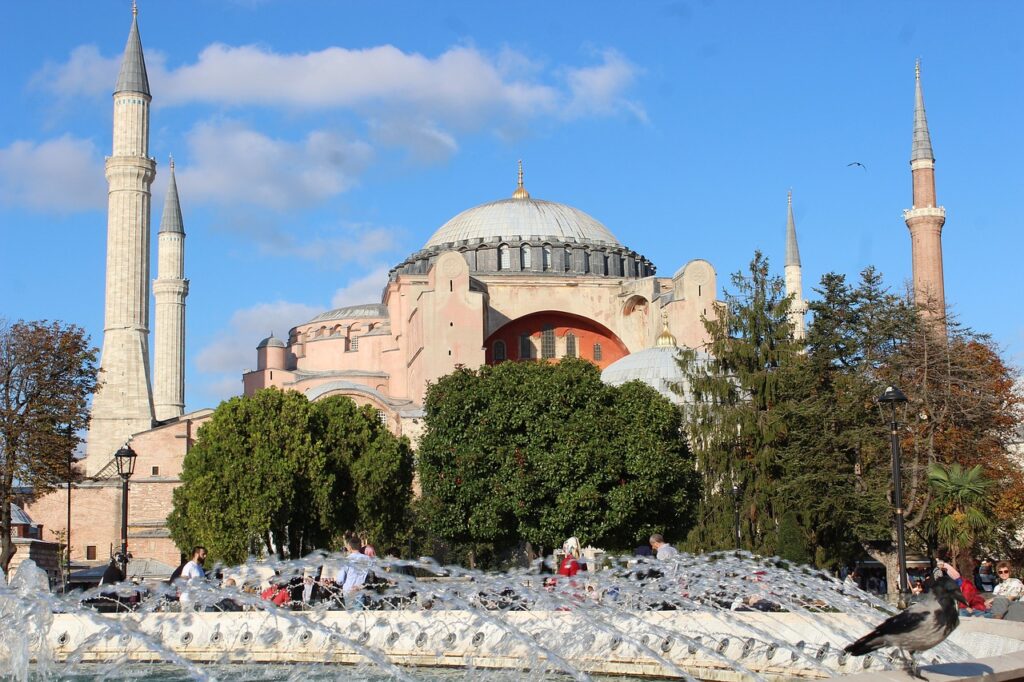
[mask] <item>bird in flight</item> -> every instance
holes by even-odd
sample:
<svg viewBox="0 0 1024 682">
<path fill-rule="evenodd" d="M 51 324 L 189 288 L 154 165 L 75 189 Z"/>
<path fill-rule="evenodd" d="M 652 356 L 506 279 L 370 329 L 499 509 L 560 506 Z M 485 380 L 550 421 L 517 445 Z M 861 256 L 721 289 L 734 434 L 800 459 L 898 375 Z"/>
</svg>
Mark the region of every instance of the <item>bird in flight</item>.
<svg viewBox="0 0 1024 682">
<path fill-rule="evenodd" d="M 865 170 L 866 172 L 866 167 L 864 164 L 855 161 L 848 164 L 846 165 L 849 167 L 858 166 Z"/>
<path fill-rule="evenodd" d="M 914 653 L 935 647 L 947 638 L 959 624 L 958 601 L 967 603 L 956 581 L 942 575 L 935 583 L 931 591 L 923 600 L 913 604 L 905 610 L 889 618 L 863 637 L 845 647 L 845 651 L 858 657 L 884 647 L 896 647 L 907 665 L 905 670 L 913 676 L 923 679 L 914 661 Z M 904 650 L 909 653 L 909 658 L 904 654 Z"/>
</svg>

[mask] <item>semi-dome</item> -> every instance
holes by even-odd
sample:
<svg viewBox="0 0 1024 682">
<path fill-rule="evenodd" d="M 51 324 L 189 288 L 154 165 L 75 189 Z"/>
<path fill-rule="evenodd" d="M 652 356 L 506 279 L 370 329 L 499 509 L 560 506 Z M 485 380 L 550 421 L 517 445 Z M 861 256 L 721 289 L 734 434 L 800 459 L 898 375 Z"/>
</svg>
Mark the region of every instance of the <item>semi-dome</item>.
<svg viewBox="0 0 1024 682">
<path fill-rule="evenodd" d="M 601 374 L 601 378 L 604 383 L 615 386 L 619 386 L 633 380 L 640 380 L 656 390 L 675 404 L 693 403 L 693 398 L 688 384 L 677 361 L 679 349 L 673 345 L 660 345 L 655 347 L 644 349 L 621 358 L 604 369 Z M 698 362 L 707 362 L 708 357 L 705 353 L 698 351 Z"/>
<path fill-rule="evenodd" d="M 433 234 L 424 247 L 428 248 L 465 240 L 526 239 L 533 237 L 550 238 L 557 241 L 619 243 L 612 233 L 601 223 L 586 213 L 568 205 L 531 198 L 523 185 L 522 165 L 520 161 L 518 184 L 512 198 L 486 203 L 466 210 L 452 218 Z"/>
</svg>

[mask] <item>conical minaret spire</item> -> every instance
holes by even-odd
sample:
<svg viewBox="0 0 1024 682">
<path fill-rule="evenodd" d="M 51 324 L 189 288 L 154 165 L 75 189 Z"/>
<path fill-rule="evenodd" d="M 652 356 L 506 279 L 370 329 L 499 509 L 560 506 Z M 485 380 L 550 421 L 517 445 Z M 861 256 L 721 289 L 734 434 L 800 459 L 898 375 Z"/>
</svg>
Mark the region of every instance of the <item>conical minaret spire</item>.
<svg viewBox="0 0 1024 682">
<path fill-rule="evenodd" d="M 518 166 L 517 187 L 513 194 L 513 198 L 520 199 L 529 199 L 530 195 L 524 186 L 524 178 L 522 161 L 518 160 Z"/>
<path fill-rule="evenodd" d="M 927 318 L 940 320 L 945 318 L 944 284 L 941 234 L 945 219 L 945 209 L 937 205 L 934 172 L 935 163 L 925 111 L 921 80 L 920 59 L 915 65 L 915 107 L 911 163 L 913 191 L 913 207 L 903 213 L 911 234 L 914 294 L 915 302 Z"/>
<path fill-rule="evenodd" d="M 87 476 L 94 474 L 108 464 L 118 448 L 134 434 L 152 427 L 154 416 L 149 367 L 150 190 L 155 174 L 155 163 L 148 155 L 150 96 L 137 20 L 137 11 L 133 8 L 132 23 L 113 97 L 113 149 L 106 161 L 105 172 L 109 187 L 103 347 L 100 365 L 100 384 L 92 403 L 85 468 Z"/>
<path fill-rule="evenodd" d="M 190 283 L 184 277 L 184 229 L 174 170 L 174 161 L 171 157 L 169 164 L 170 176 L 158 236 L 158 275 L 153 284 L 155 304 L 154 373 L 154 400 L 155 418 L 159 421 L 175 418 L 184 413 L 185 301 Z"/>
<path fill-rule="evenodd" d="M 806 323 L 805 319 L 807 307 L 802 295 L 802 271 L 793 212 L 792 197 L 792 189 L 787 194 L 787 210 L 786 251 L 784 274 L 787 295 L 792 296 L 789 315 L 789 321 L 792 327 L 794 339 L 802 340 L 806 333 Z"/>
</svg>

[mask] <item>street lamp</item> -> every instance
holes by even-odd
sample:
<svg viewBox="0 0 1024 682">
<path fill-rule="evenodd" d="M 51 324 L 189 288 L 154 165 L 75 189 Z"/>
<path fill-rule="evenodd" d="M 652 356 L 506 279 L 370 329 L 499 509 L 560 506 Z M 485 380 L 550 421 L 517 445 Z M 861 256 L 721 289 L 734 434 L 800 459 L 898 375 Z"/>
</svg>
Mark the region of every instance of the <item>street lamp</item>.
<svg viewBox="0 0 1024 682">
<path fill-rule="evenodd" d="M 735 549 L 739 551 L 741 542 L 740 527 L 740 486 L 737 484 L 733 484 L 732 488 L 732 492 L 734 503 L 734 531 Z"/>
<path fill-rule="evenodd" d="M 899 603 L 901 607 L 905 606 L 905 596 L 908 592 L 905 539 L 904 532 L 904 514 L 901 481 L 901 454 L 896 415 L 897 405 L 908 402 L 907 398 L 896 386 L 888 386 L 878 399 L 879 403 L 883 405 L 888 404 L 891 410 L 890 425 L 891 454 L 892 458 L 893 493 L 892 502 L 895 512 L 897 540 L 897 553 L 899 576 Z"/>
<path fill-rule="evenodd" d="M 127 569 L 128 505 L 128 481 L 134 472 L 137 456 L 130 446 L 126 444 L 115 453 L 115 460 L 118 474 L 122 479 L 122 513 L 121 536 L 121 568 L 124 578 L 127 579 Z"/>
</svg>

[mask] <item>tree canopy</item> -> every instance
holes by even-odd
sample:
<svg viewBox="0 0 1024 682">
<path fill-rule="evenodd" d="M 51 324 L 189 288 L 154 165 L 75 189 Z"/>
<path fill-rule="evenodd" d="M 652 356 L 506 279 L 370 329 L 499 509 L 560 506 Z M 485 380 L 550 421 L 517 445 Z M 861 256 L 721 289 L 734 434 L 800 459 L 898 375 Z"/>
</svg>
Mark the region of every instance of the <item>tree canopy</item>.
<svg viewBox="0 0 1024 682">
<path fill-rule="evenodd" d="M 276 553 L 283 558 L 296 558 L 318 548 L 332 549 L 341 533 L 351 529 L 367 533 L 377 544 L 401 541 L 408 532 L 412 474 L 412 454 L 407 441 L 390 434 L 371 406 L 357 407 L 349 397 L 330 397 L 311 403 L 299 392 L 264 389 L 249 397 L 237 397 L 222 403 L 199 431 L 197 440 L 184 459 L 181 486 L 174 491 L 174 506 L 167 525 L 180 548 L 202 543 L 214 559 L 236 564 L 252 554 Z"/>
<path fill-rule="evenodd" d="M 585 360 L 565 359 L 558 363 L 508 362 L 475 370 L 460 368 L 427 389 L 426 426 L 418 454 L 423 497 L 418 508 L 427 532 L 485 563 L 522 542 L 551 550 L 571 535 L 614 551 L 630 549 L 656 531 L 671 538 L 683 536 L 691 525 L 696 489 L 693 461 L 681 436 L 679 410 L 655 390 L 637 381 L 616 388 L 602 383 L 599 369 Z"/>
<path fill-rule="evenodd" d="M 988 337 L 965 328 L 947 314 L 943 327 L 917 309 L 907 296 L 889 292 L 876 270 L 867 268 L 854 286 L 841 275 L 826 273 L 808 305 L 812 318 L 803 343 L 794 341 L 784 315 L 788 310 L 780 279 L 770 276 L 766 261 L 757 253 L 748 271 L 732 277 L 736 293 L 726 296 L 727 305 L 716 320 L 706 321 L 713 361 L 698 364 L 693 353 L 684 354 L 682 365 L 696 396 L 704 400 L 687 413 L 686 423 L 705 485 L 697 525 L 689 536 L 692 549 L 707 550 L 729 546 L 730 483 L 740 481 L 744 547 L 760 553 L 779 553 L 796 560 L 808 555 L 821 566 L 837 567 L 867 553 L 891 566 L 895 561 L 891 492 L 891 459 L 888 434 L 890 415 L 876 400 L 887 385 L 897 385 L 910 399 L 897 413 L 902 451 L 903 500 L 911 549 L 934 549 L 951 508 L 932 473 L 977 465 L 992 484 L 985 492 L 1003 510 L 1001 524 L 1006 527 L 1023 500 L 1020 468 L 1010 459 L 1009 444 L 1021 423 L 1021 397 L 1013 391 L 1014 376 Z M 998 532 L 971 533 L 961 552 L 968 557 L 984 538 L 999 538 Z M 1001 516 L 985 505 L 988 515 Z"/>
<path fill-rule="evenodd" d="M 96 389 L 96 353 L 83 329 L 71 324 L 43 321 L 8 323 L 0 319 L 0 569 L 7 570 L 13 551 L 11 540 L 11 506 L 14 481 L 30 486 L 36 494 L 44 493 L 60 482 L 68 481 L 70 463 L 75 450 L 81 442 L 80 434 L 88 424 L 88 398 Z"/>
</svg>

